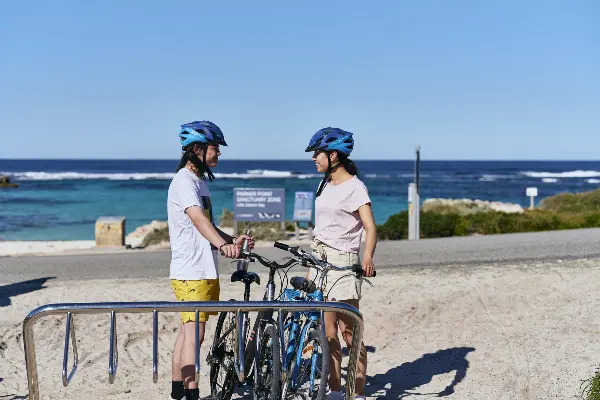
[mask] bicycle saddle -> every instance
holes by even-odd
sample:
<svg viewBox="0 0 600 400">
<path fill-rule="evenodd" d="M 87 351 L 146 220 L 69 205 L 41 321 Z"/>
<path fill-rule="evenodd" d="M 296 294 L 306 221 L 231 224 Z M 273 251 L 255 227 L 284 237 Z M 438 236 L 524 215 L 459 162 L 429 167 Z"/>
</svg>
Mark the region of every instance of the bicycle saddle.
<svg viewBox="0 0 600 400">
<path fill-rule="evenodd" d="M 292 277 L 290 281 L 291 284 L 294 289 L 299 290 L 306 292 L 310 294 L 316 291 L 316 285 L 311 281 L 303 277 Z"/>
<path fill-rule="evenodd" d="M 231 276 L 231 282 L 237 282 L 241 281 L 244 282 L 253 283 L 255 282 L 260 285 L 260 278 L 257 274 L 253 272 L 243 271 L 236 270 Z"/>
</svg>

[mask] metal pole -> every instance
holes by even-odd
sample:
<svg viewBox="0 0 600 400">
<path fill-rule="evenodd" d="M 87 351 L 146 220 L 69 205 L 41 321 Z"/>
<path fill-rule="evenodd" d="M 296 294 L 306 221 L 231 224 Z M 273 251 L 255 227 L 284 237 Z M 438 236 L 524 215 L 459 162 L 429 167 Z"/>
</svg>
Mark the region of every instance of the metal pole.
<svg viewBox="0 0 600 400">
<path fill-rule="evenodd" d="M 409 210 L 408 235 L 409 240 L 420 240 L 420 146 L 417 146 L 416 151 L 416 155 L 414 171 L 414 182 L 409 184 L 408 201 Z"/>
<path fill-rule="evenodd" d="M 416 150 L 415 171 L 415 178 L 416 190 L 419 195 L 420 193 L 420 146 L 417 146 Z"/>
<path fill-rule="evenodd" d="M 158 378 L 158 311 L 153 309 L 153 382 L 157 384 Z"/>
<path fill-rule="evenodd" d="M 414 217 L 415 221 L 414 226 L 414 240 L 419 240 L 420 238 L 420 195 L 417 187 L 417 190 L 415 194 L 414 209 Z"/>
<path fill-rule="evenodd" d="M 416 230 L 415 203 L 417 196 L 416 187 L 416 183 L 409 183 L 408 196 L 409 217 L 408 222 L 408 240 L 415 240 Z"/>
<path fill-rule="evenodd" d="M 77 344 L 75 335 L 74 324 L 72 317 L 72 313 L 68 311 L 67 316 L 65 342 L 63 357 L 63 362 L 62 381 L 64 386 L 67 386 L 70 382 L 77 369 L 78 365 L 78 359 Z M 69 341 L 71 338 L 73 350 L 73 365 L 71 371 L 67 376 L 67 371 L 69 348 Z"/>
<path fill-rule="evenodd" d="M 113 384 L 116 377 L 117 370 L 118 366 L 118 357 L 117 340 L 116 317 L 116 311 L 111 309 L 110 328 L 110 333 L 109 356 L 109 366 L 108 370 L 109 374 L 109 383 Z"/>
</svg>

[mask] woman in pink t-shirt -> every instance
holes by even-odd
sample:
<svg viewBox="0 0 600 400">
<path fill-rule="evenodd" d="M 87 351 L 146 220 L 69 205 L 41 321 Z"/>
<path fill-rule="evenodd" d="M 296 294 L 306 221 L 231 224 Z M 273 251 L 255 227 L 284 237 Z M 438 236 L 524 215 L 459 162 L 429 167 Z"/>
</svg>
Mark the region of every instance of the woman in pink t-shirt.
<svg viewBox="0 0 600 400">
<path fill-rule="evenodd" d="M 343 267 L 359 263 L 359 253 L 363 231 L 366 232 L 365 245 L 361 264 L 367 277 L 373 276 L 374 270 L 373 257 L 376 244 L 376 229 L 367 188 L 359 178 L 357 168 L 348 157 L 353 150 L 354 142 L 352 133 L 336 128 L 323 128 L 313 135 L 306 152 L 314 152 L 312 158 L 315 162 L 317 170 L 326 174 L 317 191 L 315 219 L 315 238 L 311 248 L 314 255 L 336 266 Z M 341 346 L 337 335 L 340 331 L 348 349 L 351 345 L 353 324 L 350 318 L 340 313 L 325 313 L 325 328 L 330 350 L 329 386 L 330 392 L 328 396 L 329 400 L 339 400 L 343 398 L 341 387 Z M 358 309 L 361 296 L 361 280 L 347 276 L 349 272 L 330 271 L 327 276 L 325 292 L 327 300 L 346 302 Z M 356 379 L 356 398 L 364 398 L 364 390 L 366 379 L 367 352 L 362 343 Z M 315 278 L 316 273 L 311 269 L 311 278 Z"/>
</svg>

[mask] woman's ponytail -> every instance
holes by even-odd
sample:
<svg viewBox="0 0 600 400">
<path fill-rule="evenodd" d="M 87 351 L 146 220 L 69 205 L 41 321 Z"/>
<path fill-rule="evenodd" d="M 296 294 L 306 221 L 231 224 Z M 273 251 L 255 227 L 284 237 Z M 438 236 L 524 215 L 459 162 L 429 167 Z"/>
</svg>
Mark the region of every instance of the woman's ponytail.
<svg viewBox="0 0 600 400">
<path fill-rule="evenodd" d="M 355 163 L 346 156 L 341 155 L 339 158 L 340 158 L 340 162 L 344 167 L 348 173 L 352 175 L 357 176 L 359 175 L 359 171 Z"/>
</svg>

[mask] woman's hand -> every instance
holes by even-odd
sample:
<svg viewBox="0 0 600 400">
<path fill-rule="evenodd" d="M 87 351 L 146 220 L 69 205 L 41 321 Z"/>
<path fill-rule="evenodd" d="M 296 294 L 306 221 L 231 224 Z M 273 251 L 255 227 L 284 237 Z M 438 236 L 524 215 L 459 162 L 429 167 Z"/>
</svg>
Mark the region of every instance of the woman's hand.
<svg viewBox="0 0 600 400">
<path fill-rule="evenodd" d="M 373 262 L 371 257 L 367 256 L 363 257 L 362 267 L 364 272 L 364 276 L 367 277 L 372 277 L 374 273 L 375 269 Z"/>
</svg>

